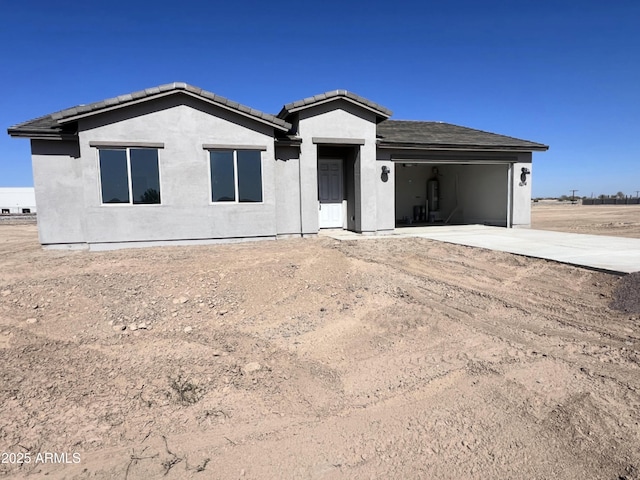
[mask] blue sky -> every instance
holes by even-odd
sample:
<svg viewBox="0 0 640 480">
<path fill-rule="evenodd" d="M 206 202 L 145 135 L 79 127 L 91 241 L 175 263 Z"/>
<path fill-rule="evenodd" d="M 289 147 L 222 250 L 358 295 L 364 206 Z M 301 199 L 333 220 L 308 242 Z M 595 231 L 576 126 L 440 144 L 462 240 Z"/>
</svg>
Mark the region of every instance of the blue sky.
<svg viewBox="0 0 640 480">
<path fill-rule="evenodd" d="M 8 126 L 62 109 L 174 81 L 184 81 L 261 110 L 276 114 L 284 103 L 338 88 L 350 90 L 394 110 L 393 119 L 438 120 L 549 144 L 550 151 L 533 155 L 533 196 L 557 196 L 578 188 L 580 195 L 640 191 L 640 4 L 637 0 L 596 1 L 582 0 L 471 0 L 396 2 L 326 0 L 322 2 L 264 1 L 214 1 L 150 2 L 111 0 L 107 2 L 0 0 L 0 52 L 3 94 L 0 103 L 0 186 L 32 186 L 29 140 L 11 138 L 5 133 Z"/>
</svg>

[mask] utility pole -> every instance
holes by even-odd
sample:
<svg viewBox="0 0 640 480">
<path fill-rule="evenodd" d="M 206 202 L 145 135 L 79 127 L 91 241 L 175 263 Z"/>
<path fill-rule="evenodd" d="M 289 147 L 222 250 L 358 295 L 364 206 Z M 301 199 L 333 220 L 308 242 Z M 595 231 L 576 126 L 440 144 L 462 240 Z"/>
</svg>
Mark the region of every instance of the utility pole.
<svg viewBox="0 0 640 480">
<path fill-rule="evenodd" d="M 571 189 L 572 194 L 571 199 L 572 204 L 575 204 L 576 203 L 575 198 L 575 192 L 580 191 L 576 189 L 572 190 Z"/>
<path fill-rule="evenodd" d="M 639 197 L 640 190 L 636 191 L 636 198 L 640 198 Z"/>
</svg>

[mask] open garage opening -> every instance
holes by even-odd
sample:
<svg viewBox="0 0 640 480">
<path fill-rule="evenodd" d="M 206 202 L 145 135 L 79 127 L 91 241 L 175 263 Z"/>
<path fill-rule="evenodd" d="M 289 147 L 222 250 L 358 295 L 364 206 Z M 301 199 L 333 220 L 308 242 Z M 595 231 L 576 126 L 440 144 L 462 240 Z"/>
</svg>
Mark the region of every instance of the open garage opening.
<svg viewBox="0 0 640 480">
<path fill-rule="evenodd" d="M 397 226 L 415 225 L 470 224 L 479 224 L 508 227 L 509 215 L 509 163 L 477 164 L 403 161 L 396 162 L 395 211 Z"/>
</svg>

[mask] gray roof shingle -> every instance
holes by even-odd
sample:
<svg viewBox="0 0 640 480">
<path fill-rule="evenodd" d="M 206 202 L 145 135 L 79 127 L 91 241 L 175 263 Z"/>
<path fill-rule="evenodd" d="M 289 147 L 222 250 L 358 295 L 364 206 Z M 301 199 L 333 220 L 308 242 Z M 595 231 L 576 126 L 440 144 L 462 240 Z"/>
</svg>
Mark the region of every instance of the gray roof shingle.
<svg viewBox="0 0 640 480">
<path fill-rule="evenodd" d="M 547 145 L 461 126 L 439 122 L 385 120 L 377 125 L 378 145 L 383 146 L 413 146 L 427 148 L 432 147 L 445 148 L 471 148 L 484 149 L 544 151 L 548 149 Z"/>
<path fill-rule="evenodd" d="M 292 125 L 284 120 L 291 112 L 334 99 L 347 98 L 374 111 L 382 121 L 377 125 L 378 144 L 382 147 L 444 148 L 459 149 L 467 148 L 482 149 L 544 151 L 548 149 L 547 145 L 452 124 L 437 122 L 388 120 L 391 110 L 345 90 L 332 91 L 286 104 L 277 116 L 262 112 L 182 82 L 176 82 L 127 94 L 86 105 L 81 105 L 47 115 L 10 127 L 7 132 L 12 136 L 34 138 L 71 138 L 76 134 L 74 122 L 68 120 L 78 115 L 98 113 L 108 108 L 123 106 L 138 100 L 172 92 L 184 91 L 210 102 L 271 125 L 281 131 L 288 132 Z"/>
<path fill-rule="evenodd" d="M 69 129 L 69 127 L 60 124 L 49 115 L 47 115 L 8 128 L 8 133 L 12 136 L 32 138 L 32 137 L 45 138 L 62 138 L 75 135 L 75 129 Z"/>
<path fill-rule="evenodd" d="M 356 94 L 345 90 L 333 90 L 317 95 L 305 98 L 301 100 L 295 101 L 284 105 L 277 117 L 284 118 L 292 112 L 334 99 L 347 98 L 354 102 L 374 111 L 380 117 L 386 119 L 392 115 L 392 111 L 378 104 Z"/>
<path fill-rule="evenodd" d="M 65 129 L 63 125 L 75 116 L 98 113 L 105 109 L 114 107 L 123 106 L 142 99 L 151 98 L 173 92 L 187 92 L 208 102 L 216 104 L 225 108 L 234 110 L 243 115 L 250 117 L 284 131 L 288 131 L 292 126 L 283 119 L 276 116 L 253 109 L 183 82 L 174 82 L 111 98 L 85 105 L 76 106 L 25 122 L 13 126 L 8 129 L 8 133 L 13 136 L 55 136 Z"/>
</svg>

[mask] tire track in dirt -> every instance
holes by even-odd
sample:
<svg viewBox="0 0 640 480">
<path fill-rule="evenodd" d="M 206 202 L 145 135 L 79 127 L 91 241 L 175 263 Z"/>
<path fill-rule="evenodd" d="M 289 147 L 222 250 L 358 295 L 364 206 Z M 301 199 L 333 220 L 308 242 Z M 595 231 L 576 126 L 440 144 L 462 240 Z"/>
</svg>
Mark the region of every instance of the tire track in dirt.
<svg viewBox="0 0 640 480">
<path fill-rule="evenodd" d="M 520 272 L 520 278 L 516 281 L 510 273 L 512 269 L 508 267 L 501 277 L 509 279 L 508 284 L 514 286 L 513 290 L 504 290 L 504 284 L 499 281 L 479 283 L 465 279 L 453 265 L 446 269 L 442 265 L 432 266 L 424 266 L 425 261 L 432 263 L 431 259 L 409 263 L 386 256 L 369 260 L 406 273 L 417 281 L 406 283 L 415 285 L 414 295 L 420 297 L 420 302 L 435 304 L 434 299 L 438 297 L 441 301 L 438 307 L 446 311 L 452 309 L 468 317 L 479 318 L 490 316 L 492 311 L 500 311 L 504 316 L 504 308 L 508 307 L 510 320 L 522 322 L 522 318 L 542 319 L 548 323 L 545 328 L 551 326 L 561 332 L 567 327 L 577 330 L 569 332 L 575 336 L 585 332 L 592 332 L 588 335 L 607 335 L 613 339 L 610 330 L 611 325 L 603 323 L 601 319 L 609 317 L 613 320 L 620 320 L 621 315 L 608 309 L 606 302 L 611 296 L 614 280 L 609 275 L 583 271 L 560 265 L 554 265 L 559 272 L 549 268 L 549 262 L 532 259 L 524 259 L 529 265 L 525 271 L 536 274 L 528 279 L 524 272 Z M 562 275 L 577 279 L 571 290 L 578 295 L 577 299 L 556 291 L 557 285 L 565 280 Z M 526 283 L 541 284 L 542 288 L 530 289 Z M 630 335 L 622 333 L 617 340 L 624 341 L 628 339 Z M 583 292 L 582 287 L 589 282 L 592 291 Z M 438 280 L 433 279 L 439 269 L 445 270 L 445 275 L 438 274 Z M 540 272 L 550 272 L 550 275 L 540 276 Z M 542 264 L 542 268 L 535 267 L 538 263 Z M 580 318 L 572 318 L 578 314 Z M 531 322 L 535 328 L 536 322 Z"/>
<path fill-rule="evenodd" d="M 0 358 L 8 367 L 1 394 L 17 414 L 14 422 L 0 411 L 0 441 L 13 445 L 17 435 L 42 439 L 41 448 L 75 448 L 83 453 L 82 466 L 42 468 L 49 478 L 147 478 L 167 474 L 165 478 L 319 478 L 550 478 L 632 478 L 639 464 L 640 404 L 635 356 L 635 324 L 623 314 L 609 311 L 606 304 L 614 283 L 605 275 L 521 257 L 421 240 L 372 240 L 350 243 L 316 239 L 213 247 L 147 249 L 96 254 L 44 253 L 32 245 L 6 259 L 0 250 L 0 347 Z M 186 395 L 196 386 L 199 397 L 194 403 L 184 403 L 169 382 L 181 372 Z M 147 318 L 153 329 L 128 329 Z M 22 268 L 5 275 L 2 266 L 14 263 Z M 24 322 L 34 314 L 36 323 Z"/>
</svg>

